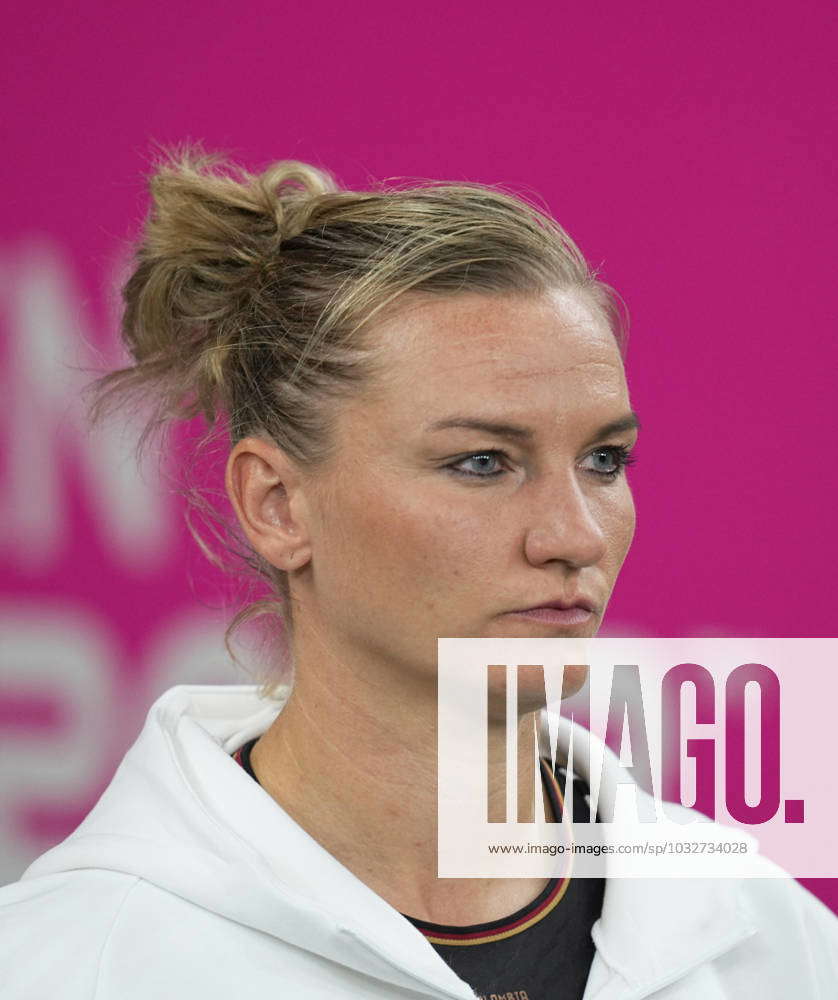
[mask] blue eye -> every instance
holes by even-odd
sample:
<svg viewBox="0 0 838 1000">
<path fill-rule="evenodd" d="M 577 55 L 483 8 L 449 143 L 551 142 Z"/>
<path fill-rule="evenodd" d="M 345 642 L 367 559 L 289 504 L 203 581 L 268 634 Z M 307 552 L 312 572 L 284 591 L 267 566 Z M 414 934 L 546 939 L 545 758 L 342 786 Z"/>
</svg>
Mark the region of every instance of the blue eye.
<svg viewBox="0 0 838 1000">
<path fill-rule="evenodd" d="M 621 446 L 606 446 L 596 449 L 587 456 L 598 461 L 602 459 L 602 464 L 590 470 L 596 474 L 607 479 L 615 479 L 623 470 L 627 466 L 634 464 L 636 460 L 631 454 L 629 447 Z"/>
<path fill-rule="evenodd" d="M 491 478 L 503 474 L 505 470 L 497 467 L 504 452 L 492 450 L 468 455 L 447 467 L 454 473 L 475 478 Z M 472 469 L 464 468 L 468 463 L 472 463 Z"/>
<path fill-rule="evenodd" d="M 505 456 L 504 452 L 496 450 L 489 450 L 465 456 L 445 468 L 463 477 L 488 479 L 503 475 L 507 470 L 502 467 L 501 461 Z M 630 449 L 626 446 L 604 446 L 596 449 L 587 456 L 585 460 L 593 459 L 595 463 L 594 468 L 586 467 L 601 479 L 615 480 L 625 467 L 634 463 L 636 459 L 630 455 Z"/>
</svg>

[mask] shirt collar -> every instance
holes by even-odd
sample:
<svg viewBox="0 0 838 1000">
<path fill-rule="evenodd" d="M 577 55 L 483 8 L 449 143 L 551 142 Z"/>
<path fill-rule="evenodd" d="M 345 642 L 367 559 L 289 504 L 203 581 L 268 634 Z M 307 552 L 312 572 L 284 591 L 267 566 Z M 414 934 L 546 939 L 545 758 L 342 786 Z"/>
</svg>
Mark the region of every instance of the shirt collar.
<svg viewBox="0 0 838 1000">
<path fill-rule="evenodd" d="M 729 950 L 756 932 L 757 920 L 745 898 L 743 878 L 612 877 L 607 879 L 602 912 L 592 930 L 594 942 L 604 961 L 642 995 L 677 979 L 704 962 Z M 566 760 L 572 742 L 572 768 L 592 786 L 592 758 L 594 749 L 603 755 L 602 788 L 629 777 L 616 756 L 587 730 L 563 717 L 558 717 L 557 757 Z M 606 825 L 602 830 L 605 843 L 616 838 Z M 736 831 L 736 838 L 755 842 L 751 836 Z M 650 801 L 652 797 L 638 787 L 638 795 Z"/>
</svg>

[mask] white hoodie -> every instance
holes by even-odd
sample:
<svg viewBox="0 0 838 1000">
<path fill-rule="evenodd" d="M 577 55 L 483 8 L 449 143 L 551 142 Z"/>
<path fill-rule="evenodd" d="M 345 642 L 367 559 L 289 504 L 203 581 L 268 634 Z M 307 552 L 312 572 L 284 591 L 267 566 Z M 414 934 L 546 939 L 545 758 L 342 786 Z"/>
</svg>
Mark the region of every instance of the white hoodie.
<svg viewBox="0 0 838 1000">
<path fill-rule="evenodd" d="M 280 702 L 260 700 L 255 685 L 173 687 L 152 706 L 143 729 L 96 806 L 73 834 L 33 863 L 19 882 L 0 888 L 0 999 L 5 1000 L 189 1000 L 333 1000 L 428 997 L 473 999 L 473 992 L 438 955 L 420 931 L 310 838 L 230 756 L 241 744 L 265 731 L 280 711 Z M 592 929 L 596 949 L 584 1000 L 634 1000 L 653 995 L 660 1000 L 719 1000 L 725 998 L 820 1000 L 838 997 L 838 919 L 790 878 L 612 879 L 607 882 L 602 915 Z M 586 730 L 574 729 L 574 768 L 586 778 Z M 609 754 L 605 781 L 615 781 L 621 765 Z M 571 723 L 559 729 L 559 751 L 566 752 Z M 777 871 L 760 858 L 756 872 Z"/>
</svg>

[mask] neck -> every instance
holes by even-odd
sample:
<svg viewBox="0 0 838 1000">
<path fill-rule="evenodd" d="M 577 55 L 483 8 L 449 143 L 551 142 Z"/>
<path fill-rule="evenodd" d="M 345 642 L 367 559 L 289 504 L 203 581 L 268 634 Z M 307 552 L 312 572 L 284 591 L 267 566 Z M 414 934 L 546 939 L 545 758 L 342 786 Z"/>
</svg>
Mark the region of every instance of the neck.
<svg viewBox="0 0 838 1000">
<path fill-rule="evenodd" d="M 343 651 L 338 655 L 304 629 L 299 629 L 294 638 L 295 682 L 293 692 L 276 721 L 255 745 L 250 761 L 262 786 L 302 828 L 363 882 L 402 913 L 439 924 L 475 924 L 503 918 L 530 902 L 546 886 L 547 879 L 441 879 L 437 877 L 437 708 L 435 678 L 375 663 L 368 651 L 362 656 Z M 489 731 L 489 755 L 501 761 L 505 754 L 505 727 L 493 724 Z M 503 769 L 495 768 L 489 789 L 489 804 L 505 799 Z M 531 724 L 531 715 L 520 719 L 521 733 Z M 526 772 L 519 773 L 519 788 L 525 788 Z"/>
</svg>

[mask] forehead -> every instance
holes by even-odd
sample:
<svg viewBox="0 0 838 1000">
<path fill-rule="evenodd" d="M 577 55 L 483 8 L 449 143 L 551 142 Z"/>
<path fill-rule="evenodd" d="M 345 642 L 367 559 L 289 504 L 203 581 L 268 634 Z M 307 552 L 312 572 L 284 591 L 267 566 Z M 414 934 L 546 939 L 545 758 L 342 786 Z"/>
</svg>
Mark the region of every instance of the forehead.
<svg viewBox="0 0 838 1000">
<path fill-rule="evenodd" d="M 415 299 L 378 325 L 371 338 L 377 346 L 379 373 L 375 394 L 382 404 L 389 400 L 394 409 L 438 409 L 441 403 L 458 407 L 478 404 L 484 410 L 498 404 L 541 403 L 554 407 L 578 405 L 586 400 L 607 397 L 627 398 L 620 350 L 604 317 L 577 291 L 553 291 L 536 296 L 463 294 L 455 297 Z"/>
</svg>

